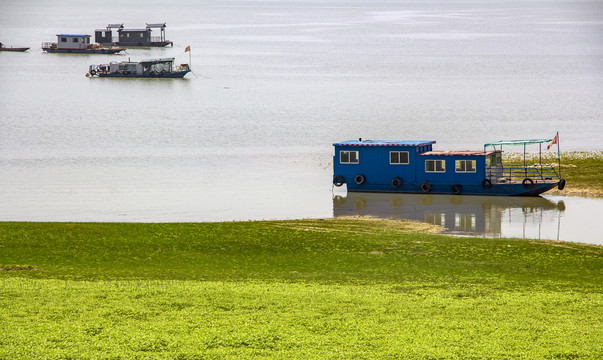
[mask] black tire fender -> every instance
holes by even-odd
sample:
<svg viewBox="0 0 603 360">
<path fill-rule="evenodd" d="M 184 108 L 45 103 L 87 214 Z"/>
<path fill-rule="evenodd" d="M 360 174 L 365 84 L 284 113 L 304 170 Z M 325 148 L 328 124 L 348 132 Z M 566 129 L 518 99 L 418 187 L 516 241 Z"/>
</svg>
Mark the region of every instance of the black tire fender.
<svg viewBox="0 0 603 360">
<path fill-rule="evenodd" d="M 450 186 L 450 190 L 453 194 L 458 195 L 460 195 L 462 191 L 462 186 L 459 184 L 454 184 Z"/>
<path fill-rule="evenodd" d="M 397 177 L 394 177 L 391 181 L 390 183 L 393 188 L 399 188 L 402 184 L 403 183 L 401 178 Z"/>
<path fill-rule="evenodd" d="M 427 193 L 431 191 L 432 189 L 432 187 L 431 183 L 427 182 L 422 182 L 424 183 L 421 183 L 420 187 L 422 191 L 422 192 Z"/>
<path fill-rule="evenodd" d="M 355 176 L 354 180 L 356 184 L 360 185 L 364 183 L 365 182 L 365 178 L 364 175 L 360 174 L 359 174 Z"/>
<path fill-rule="evenodd" d="M 533 187 L 534 186 L 534 182 L 533 180 L 529 178 L 525 178 L 522 182 L 522 186 L 526 189 L 529 189 Z"/>
<path fill-rule="evenodd" d="M 333 180 L 333 184 L 338 187 L 342 186 L 345 182 L 345 180 L 343 176 L 335 176 Z"/>
<path fill-rule="evenodd" d="M 559 191 L 564 189 L 566 184 L 566 180 L 563 178 L 561 179 L 560 179 L 557 186 Z"/>
<path fill-rule="evenodd" d="M 488 179 L 484 179 L 482 182 L 482 188 L 486 189 L 490 189 L 492 186 L 492 182 Z"/>
</svg>

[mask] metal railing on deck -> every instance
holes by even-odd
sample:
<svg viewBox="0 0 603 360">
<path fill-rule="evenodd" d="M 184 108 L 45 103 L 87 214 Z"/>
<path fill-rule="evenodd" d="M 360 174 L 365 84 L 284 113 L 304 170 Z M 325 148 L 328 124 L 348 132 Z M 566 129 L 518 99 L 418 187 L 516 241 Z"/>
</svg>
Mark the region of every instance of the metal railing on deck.
<svg viewBox="0 0 603 360">
<path fill-rule="evenodd" d="M 544 181 L 556 179 L 560 179 L 556 170 L 550 165 L 540 165 L 528 166 L 508 164 L 510 165 L 505 165 L 501 168 L 486 168 L 486 177 L 492 181 L 501 182 L 501 181 L 514 182 L 521 181 L 527 178 L 537 181 L 537 180 Z"/>
</svg>

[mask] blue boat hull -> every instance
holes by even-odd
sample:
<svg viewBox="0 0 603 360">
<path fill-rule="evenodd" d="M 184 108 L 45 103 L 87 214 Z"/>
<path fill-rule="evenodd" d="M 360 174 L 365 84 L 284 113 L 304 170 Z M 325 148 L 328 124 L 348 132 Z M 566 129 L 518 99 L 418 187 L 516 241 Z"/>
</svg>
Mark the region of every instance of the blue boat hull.
<svg viewBox="0 0 603 360">
<path fill-rule="evenodd" d="M 468 195 L 509 196 L 536 196 L 545 192 L 558 186 L 559 182 L 550 182 L 534 183 L 531 187 L 527 188 L 520 183 L 504 183 L 492 184 L 490 188 L 485 188 L 480 185 L 457 185 L 453 190 L 453 184 L 442 185 L 436 184 L 430 184 L 430 191 L 423 191 L 421 184 L 401 184 L 398 188 L 394 188 L 389 184 L 357 184 L 353 183 L 347 183 L 347 191 L 352 192 L 376 192 L 399 193 L 414 193 L 445 194 Z"/>
<path fill-rule="evenodd" d="M 125 78 L 183 78 L 186 74 L 190 72 L 190 70 L 185 71 L 179 71 L 168 73 L 161 73 L 152 75 L 150 74 L 132 74 L 110 73 L 102 73 L 96 74 L 100 77 Z"/>
</svg>

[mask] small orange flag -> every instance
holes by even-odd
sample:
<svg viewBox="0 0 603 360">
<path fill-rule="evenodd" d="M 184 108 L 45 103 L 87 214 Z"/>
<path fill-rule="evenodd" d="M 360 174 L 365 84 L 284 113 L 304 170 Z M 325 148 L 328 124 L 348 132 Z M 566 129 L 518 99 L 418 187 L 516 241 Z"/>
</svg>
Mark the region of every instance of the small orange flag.
<svg viewBox="0 0 603 360">
<path fill-rule="evenodd" d="M 547 150 L 550 150 L 551 146 L 557 143 L 558 139 L 557 140 L 558 134 L 558 132 L 549 144 L 548 143 Z"/>
<path fill-rule="evenodd" d="M 190 50 L 190 46 L 187 46 L 185 50 L 185 52 L 189 52 Z"/>
</svg>

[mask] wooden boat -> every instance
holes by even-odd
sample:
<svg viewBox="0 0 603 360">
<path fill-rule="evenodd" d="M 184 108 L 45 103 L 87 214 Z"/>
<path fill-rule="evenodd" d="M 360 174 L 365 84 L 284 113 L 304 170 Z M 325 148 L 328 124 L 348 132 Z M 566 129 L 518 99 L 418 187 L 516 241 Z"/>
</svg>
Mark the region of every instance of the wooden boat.
<svg viewBox="0 0 603 360">
<path fill-rule="evenodd" d="M 6 47 L 4 44 L 0 43 L 0 51 L 19 52 L 24 52 L 30 49 L 29 47 Z"/>
<path fill-rule="evenodd" d="M 114 54 L 126 50 L 123 48 L 112 47 L 108 48 L 102 47 L 96 43 L 90 43 L 91 35 L 69 34 L 57 34 L 57 42 L 42 42 L 42 50 L 49 53 L 64 53 L 87 54 Z"/>
<path fill-rule="evenodd" d="M 335 155 L 333 159 L 334 176 L 332 183 L 336 186 L 346 185 L 348 191 L 369 192 L 384 192 L 487 195 L 524 196 L 536 196 L 555 187 L 562 191 L 566 182 L 560 175 L 559 139 L 558 134 L 552 139 L 540 139 L 501 141 L 484 144 L 484 151 L 434 151 L 431 146 L 436 142 L 431 140 L 409 141 L 366 140 L 361 139 L 334 143 Z M 502 146 L 524 146 L 523 164 L 502 164 Z M 557 153 L 558 165 L 557 169 L 550 164 L 542 164 L 541 147 L 542 143 L 557 144 Z M 525 147 L 529 145 L 539 145 L 539 162 L 535 164 L 527 164 Z"/>
<path fill-rule="evenodd" d="M 85 75 L 88 77 L 116 77 L 139 78 L 182 78 L 191 71 L 188 64 L 182 64 L 174 69 L 174 58 L 164 58 L 160 59 L 145 60 L 138 62 L 125 61 L 119 62 L 112 62 L 108 64 L 90 65 L 89 72 Z"/>
</svg>

